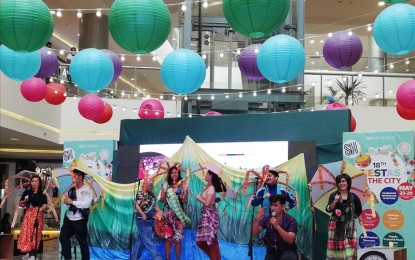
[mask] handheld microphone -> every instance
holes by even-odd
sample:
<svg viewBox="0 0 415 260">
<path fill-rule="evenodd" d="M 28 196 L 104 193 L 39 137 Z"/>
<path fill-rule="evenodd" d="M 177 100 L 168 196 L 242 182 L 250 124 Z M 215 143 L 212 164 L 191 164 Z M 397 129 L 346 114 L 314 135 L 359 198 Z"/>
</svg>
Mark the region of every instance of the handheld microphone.
<svg viewBox="0 0 415 260">
<path fill-rule="evenodd" d="M 276 212 L 272 212 L 271 214 L 273 219 L 274 218 L 276 217 Z M 271 227 L 274 228 L 274 226 L 275 225 L 271 224 Z"/>
</svg>

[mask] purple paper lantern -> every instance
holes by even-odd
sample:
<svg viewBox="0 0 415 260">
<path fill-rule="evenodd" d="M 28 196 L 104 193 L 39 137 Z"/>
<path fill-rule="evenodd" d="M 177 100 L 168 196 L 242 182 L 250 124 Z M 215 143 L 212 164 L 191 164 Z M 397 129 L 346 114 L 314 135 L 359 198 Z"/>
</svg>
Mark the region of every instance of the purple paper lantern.
<svg viewBox="0 0 415 260">
<path fill-rule="evenodd" d="M 261 73 L 258 67 L 257 62 L 257 56 L 260 48 L 262 44 L 254 44 L 245 48 L 241 53 L 239 57 L 238 64 L 238 65 L 243 76 L 250 80 L 256 81 L 261 80 L 266 78 L 261 74 Z"/>
<path fill-rule="evenodd" d="M 39 70 L 35 76 L 35 77 L 40 78 L 46 78 L 51 76 L 57 69 L 59 65 L 57 56 L 56 55 L 52 49 L 46 47 L 42 47 L 39 51 L 41 59 L 41 65 Z"/>
<path fill-rule="evenodd" d="M 121 74 L 122 72 L 122 62 L 119 56 L 115 53 L 109 50 L 105 49 L 101 49 L 101 51 L 102 51 L 109 56 L 113 64 L 114 68 L 114 75 L 112 81 L 113 82 L 115 82 Z"/>
<path fill-rule="evenodd" d="M 350 67 L 357 63 L 361 57 L 363 50 L 363 46 L 361 41 L 359 37 L 355 34 L 351 32 L 345 31 L 339 31 L 341 32 L 336 32 L 329 38 L 325 42 L 323 48 L 323 55 L 327 63 L 333 67 L 339 69 L 345 69 Z"/>
</svg>

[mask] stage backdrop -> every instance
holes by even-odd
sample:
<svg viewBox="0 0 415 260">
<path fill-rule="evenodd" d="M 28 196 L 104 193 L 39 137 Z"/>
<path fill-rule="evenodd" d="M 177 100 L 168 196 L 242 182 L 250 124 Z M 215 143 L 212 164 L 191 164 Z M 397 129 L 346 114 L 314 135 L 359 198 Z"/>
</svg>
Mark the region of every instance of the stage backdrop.
<svg viewBox="0 0 415 260">
<path fill-rule="evenodd" d="M 360 230 L 359 244 L 360 248 L 380 246 L 407 247 L 408 259 L 415 259 L 415 239 L 414 235 L 415 227 L 415 198 L 414 200 L 415 190 L 414 131 L 396 131 L 394 132 L 375 132 L 353 133 L 345 133 L 343 137 L 343 155 L 345 160 L 359 168 L 365 175 L 372 195 L 365 207 L 362 214 L 364 227 L 366 228 L 368 237 L 364 237 Z"/>
<path fill-rule="evenodd" d="M 180 143 L 187 134 L 196 142 L 214 142 L 273 141 L 315 141 L 317 154 L 317 164 L 322 164 L 342 160 L 342 133 L 350 130 L 350 110 L 345 110 L 317 111 L 263 114 L 229 115 L 210 117 L 174 118 L 143 120 L 122 120 L 120 131 L 120 149 L 145 144 Z M 323 227 L 316 230 L 313 241 L 313 259 L 324 259 L 327 240 L 327 227 L 328 218 L 326 214 L 316 211 L 316 217 L 317 227 Z M 120 164 L 116 166 L 113 179 L 117 182 L 123 182 L 123 168 Z M 314 171 L 307 172 L 308 181 L 311 180 Z"/>
</svg>

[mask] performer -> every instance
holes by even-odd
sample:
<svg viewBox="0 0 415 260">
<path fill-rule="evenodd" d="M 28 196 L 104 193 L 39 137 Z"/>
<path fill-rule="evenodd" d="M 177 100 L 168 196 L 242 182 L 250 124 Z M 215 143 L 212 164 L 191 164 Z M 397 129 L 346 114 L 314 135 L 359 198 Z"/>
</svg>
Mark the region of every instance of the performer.
<svg viewBox="0 0 415 260">
<path fill-rule="evenodd" d="M 351 177 L 346 173 L 339 175 L 335 179 L 338 190 L 330 195 L 326 211 L 332 214 L 329 220 L 328 232 L 327 259 L 339 260 L 346 259 L 357 259 L 357 244 L 355 219 L 359 217 L 362 212 L 362 207 L 361 202 L 358 196 L 350 191 L 352 183 Z"/>
<path fill-rule="evenodd" d="M 201 217 L 200 222 L 197 228 L 196 239 L 196 245 L 204 252 L 208 255 L 211 260 L 217 260 L 221 258 L 217 235 L 217 231 L 219 227 L 219 217 L 218 210 L 215 205 L 216 192 L 225 192 L 226 188 L 221 179 L 218 175 L 210 170 L 209 169 L 204 179 L 207 183 L 206 187 L 203 189 L 202 193 L 196 196 L 196 199 L 203 204 L 201 212 Z"/>
<path fill-rule="evenodd" d="M 85 172 L 77 168 L 73 169 L 75 184 L 68 192 L 68 197 L 64 199 L 64 203 L 70 208 L 66 211 L 63 224 L 61 228 L 59 240 L 61 244 L 62 250 L 61 252 L 65 259 L 66 260 L 71 259 L 71 250 L 70 252 L 71 244 L 70 240 L 74 233 L 77 239 L 81 250 L 82 260 L 88 260 L 90 257 L 87 239 L 88 233 L 87 223 L 89 214 L 89 207 L 91 206 L 92 198 L 92 193 L 90 185 L 84 185 Z"/>
<path fill-rule="evenodd" d="M 26 190 L 23 193 L 20 200 L 20 205 L 27 208 L 23 219 L 18 240 L 17 248 L 22 252 L 27 253 L 24 257 L 24 259 L 34 260 L 42 238 L 42 234 L 44 222 L 44 217 L 43 212 L 47 206 L 47 199 L 45 194 L 43 194 L 42 183 L 40 178 L 37 174 L 30 179 L 30 187 Z"/>
<path fill-rule="evenodd" d="M 255 207 L 259 205 L 266 208 L 270 206 L 269 198 L 271 195 L 275 195 L 280 194 L 284 196 L 287 203 L 289 204 L 285 206 L 286 210 L 290 209 L 296 206 L 296 200 L 294 195 L 279 187 L 277 182 L 279 177 L 279 173 L 274 170 L 269 170 L 269 174 L 267 175 L 266 184 L 263 188 L 259 189 L 251 203 L 251 205 Z"/>
<path fill-rule="evenodd" d="M 166 256 L 167 260 L 170 260 L 171 249 L 172 245 L 176 247 L 176 259 L 180 259 L 182 245 L 182 241 L 184 234 L 184 225 L 191 220 L 183 213 L 185 203 L 187 203 L 187 190 L 182 188 L 183 181 L 179 171 L 178 167 L 174 166 L 168 170 L 167 181 L 163 183 L 160 199 L 161 202 L 165 202 L 163 210 L 163 217 L 165 229 L 164 231 Z"/>
<path fill-rule="evenodd" d="M 254 236 L 258 235 L 262 230 L 266 230 L 267 242 L 267 248 L 265 260 L 297 260 L 297 247 L 295 242 L 297 231 L 297 221 L 291 216 L 285 213 L 285 195 L 271 195 L 269 198 L 271 216 L 265 216 L 265 208 L 260 208 L 253 223 L 252 234 Z"/>
<path fill-rule="evenodd" d="M 153 218 L 154 210 L 160 211 L 156 205 L 155 197 L 151 191 L 152 184 L 150 180 L 143 182 L 142 190 L 137 193 L 136 197 L 135 208 L 137 212 L 136 215 L 136 221 L 138 232 L 136 241 L 133 246 L 132 259 L 139 259 L 145 246 L 149 251 L 153 260 L 161 260 L 162 258 L 157 248 L 157 240 L 156 240 L 153 228 Z"/>
</svg>

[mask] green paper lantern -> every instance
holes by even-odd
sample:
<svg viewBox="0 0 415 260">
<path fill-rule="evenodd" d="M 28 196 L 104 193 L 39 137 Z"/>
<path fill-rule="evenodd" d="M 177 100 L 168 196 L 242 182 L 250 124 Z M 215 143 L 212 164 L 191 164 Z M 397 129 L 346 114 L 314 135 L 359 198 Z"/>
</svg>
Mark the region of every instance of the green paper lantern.
<svg viewBox="0 0 415 260">
<path fill-rule="evenodd" d="M 290 0 L 223 0 L 223 10 L 225 18 L 234 30 L 245 36 L 253 38 L 261 38 L 275 31 L 278 27 L 282 25 L 288 14 L 290 7 Z"/>
<path fill-rule="evenodd" d="M 170 32 L 171 26 L 171 21 L 170 14 L 167 7 L 162 0 L 115 0 L 111 8 L 109 14 L 109 28 L 112 36 L 117 43 L 124 49 L 131 52 L 139 54 L 146 54 L 160 47 L 166 40 Z"/>
<path fill-rule="evenodd" d="M 41 49 L 50 39 L 54 29 L 54 22 L 48 6 L 42 0 L 0 0 L 0 41 L 11 50 L 22 52 L 31 52 Z"/>
</svg>

